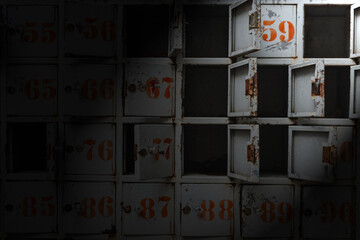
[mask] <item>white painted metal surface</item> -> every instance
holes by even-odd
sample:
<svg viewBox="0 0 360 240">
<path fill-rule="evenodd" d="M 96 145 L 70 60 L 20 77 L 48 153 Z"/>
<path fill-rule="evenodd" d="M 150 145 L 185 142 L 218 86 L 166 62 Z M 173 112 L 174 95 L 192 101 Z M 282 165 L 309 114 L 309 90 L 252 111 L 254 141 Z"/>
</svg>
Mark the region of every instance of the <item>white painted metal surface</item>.
<svg viewBox="0 0 360 240">
<path fill-rule="evenodd" d="M 360 118 L 360 65 L 356 65 L 351 67 L 350 80 L 350 91 L 349 110 L 349 117 L 352 118 Z"/>
<path fill-rule="evenodd" d="M 247 181 L 254 182 L 259 182 L 259 166 L 260 162 L 259 155 L 259 125 L 238 125 L 232 124 L 228 126 L 228 171 L 227 175 L 234 178 Z"/>
<path fill-rule="evenodd" d="M 163 177 L 169 177 L 173 176 L 175 143 L 174 138 L 174 127 L 171 125 L 164 125 L 157 124 L 153 125 L 135 125 L 134 131 L 135 137 L 135 150 L 136 154 L 135 161 L 135 173 L 141 180 L 158 178 Z"/>
<path fill-rule="evenodd" d="M 355 58 L 360 57 L 360 33 L 359 29 L 360 25 L 360 3 L 356 3 L 351 6 L 350 15 L 350 58 Z"/>
<path fill-rule="evenodd" d="M 335 171 L 336 179 L 353 179 L 355 171 L 356 147 L 358 144 L 356 140 L 356 132 L 354 127 L 342 127 L 338 126 L 335 127 L 336 133 L 335 140 L 336 138 L 337 159 L 336 157 Z"/>
<path fill-rule="evenodd" d="M 7 90 L 6 96 L 7 102 L 7 114 L 12 115 L 55 115 L 57 112 L 57 100 L 58 96 L 57 83 L 57 69 L 56 65 L 11 65 L 8 67 Z"/>
<path fill-rule="evenodd" d="M 115 141 L 115 129 L 114 125 L 108 124 L 65 124 L 65 174 L 105 175 L 114 174 L 115 170 L 115 158 L 116 154 L 115 149 L 116 144 Z"/>
<path fill-rule="evenodd" d="M 319 60 L 314 61 L 291 65 L 289 67 L 289 81 L 288 85 L 289 89 L 288 94 L 288 117 L 325 117 L 325 69 L 323 61 Z"/>
<path fill-rule="evenodd" d="M 293 234 L 294 203 L 293 197 L 294 191 L 293 186 L 287 185 L 270 185 L 266 186 L 262 185 L 246 185 L 242 187 L 241 196 L 241 220 L 242 236 L 245 238 L 291 238 Z"/>
<path fill-rule="evenodd" d="M 126 90 L 125 105 L 125 116 L 174 116 L 175 71 L 174 66 L 170 64 L 156 63 L 128 62 L 125 66 L 125 86 Z"/>
<path fill-rule="evenodd" d="M 97 116 L 110 116 L 115 114 L 115 108 L 116 90 L 115 91 L 116 83 L 115 71 L 113 65 L 85 64 L 80 64 L 76 65 L 69 65 L 65 66 L 63 86 L 64 101 L 63 102 L 65 115 Z"/>
<path fill-rule="evenodd" d="M 124 183 L 123 186 L 122 209 L 123 218 L 122 227 L 125 235 L 155 235 L 174 234 L 174 186 L 170 184 L 142 183 Z"/>
<path fill-rule="evenodd" d="M 257 58 L 251 58 L 246 60 L 245 60 L 229 65 L 228 70 L 228 116 L 257 116 L 257 97 L 258 93 L 257 82 Z"/>
<path fill-rule="evenodd" d="M 235 213 L 234 208 L 233 186 L 229 184 L 182 184 L 181 203 L 181 232 L 182 236 L 229 236 L 233 234 L 233 221 Z"/>
</svg>

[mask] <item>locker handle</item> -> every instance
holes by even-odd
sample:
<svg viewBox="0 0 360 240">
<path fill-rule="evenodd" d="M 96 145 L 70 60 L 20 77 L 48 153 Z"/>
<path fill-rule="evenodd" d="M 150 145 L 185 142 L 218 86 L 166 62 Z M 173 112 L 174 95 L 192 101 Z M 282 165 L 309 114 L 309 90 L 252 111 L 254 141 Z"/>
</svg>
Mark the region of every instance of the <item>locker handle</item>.
<svg viewBox="0 0 360 240">
<path fill-rule="evenodd" d="M 15 89 L 14 87 L 8 87 L 8 89 L 7 89 L 9 94 L 14 94 L 16 90 Z"/>
<path fill-rule="evenodd" d="M 251 208 L 245 208 L 244 207 L 243 212 L 246 216 L 250 216 L 251 214 Z"/>
<path fill-rule="evenodd" d="M 122 210 L 123 209 L 125 213 L 130 213 L 131 211 L 131 206 L 129 205 L 125 205 L 127 206 L 122 206 Z"/>
<path fill-rule="evenodd" d="M 185 215 L 189 215 L 191 212 L 191 208 L 189 206 L 185 206 L 182 210 Z"/>
<path fill-rule="evenodd" d="M 70 204 L 66 204 L 64 208 L 65 211 L 68 212 L 72 211 L 72 205 Z"/>
<path fill-rule="evenodd" d="M 134 84 L 129 84 L 127 88 L 129 92 L 133 92 L 132 93 L 136 92 L 136 85 Z"/>
</svg>

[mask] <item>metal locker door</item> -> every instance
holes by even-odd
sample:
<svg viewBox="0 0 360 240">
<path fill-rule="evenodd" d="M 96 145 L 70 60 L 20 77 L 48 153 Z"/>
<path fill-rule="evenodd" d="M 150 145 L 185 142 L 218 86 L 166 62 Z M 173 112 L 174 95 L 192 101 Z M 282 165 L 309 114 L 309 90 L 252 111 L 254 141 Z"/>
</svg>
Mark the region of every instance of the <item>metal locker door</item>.
<svg viewBox="0 0 360 240">
<path fill-rule="evenodd" d="M 182 184 L 182 190 L 181 205 L 182 209 L 181 216 L 181 230 L 182 236 L 229 236 L 233 235 L 233 231 L 234 213 L 234 207 L 233 186 L 230 184 Z"/>
<path fill-rule="evenodd" d="M 350 58 L 355 58 L 360 57 L 360 34 L 359 30 L 360 22 L 360 3 L 355 4 L 351 5 L 350 16 Z"/>
<path fill-rule="evenodd" d="M 228 125 L 228 176 L 238 179 L 253 182 L 259 182 L 259 166 L 260 162 L 259 155 L 259 125 L 234 125 Z"/>
<path fill-rule="evenodd" d="M 174 115 L 175 85 L 175 66 L 168 63 L 156 63 L 128 62 L 125 66 L 125 86 L 126 90 L 125 103 L 125 116 L 163 116 L 169 117 Z"/>
<path fill-rule="evenodd" d="M 57 232 L 57 187 L 55 183 L 51 182 L 7 182 L 5 185 L 5 193 L 5 232 L 10 233 L 50 233 Z"/>
<path fill-rule="evenodd" d="M 282 185 L 266 185 L 246 185 L 242 187 L 241 196 L 242 201 L 241 205 L 242 211 L 242 220 L 241 224 L 242 230 L 242 236 L 245 238 L 289 238 L 293 236 L 294 200 L 293 201 L 294 190 L 292 186 Z"/>
<path fill-rule="evenodd" d="M 354 178 L 355 163 L 356 149 L 357 144 L 355 138 L 356 140 L 356 132 L 354 127 L 343 127 L 337 126 L 336 129 L 336 137 L 335 135 L 337 154 L 335 168 L 335 173 L 336 179 L 350 179 Z"/>
<path fill-rule="evenodd" d="M 307 238 L 344 239 L 350 239 L 354 236 L 355 212 L 355 206 L 353 200 L 354 194 L 353 187 L 349 186 L 304 186 L 302 193 L 302 207 L 301 211 L 302 237 Z"/>
<path fill-rule="evenodd" d="M 313 61 L 297 64 L 289 65 L 289 80 L 288 103 L 288 117 L 325 117 L 325 71 L 324 62 L 320 60 Z"/>
<path fill-rule="evenodd" d="M 123 183 L 123 190 L 122 208 L 123 214 L 123 233 L 126 235 L 163 235 L 167 234 L 169 235 L 174 233 L 174 184 L 143 183 Z"/>
<path fill-rule="evenodd" d="M 360 118 L 360 66 L 358 65 L 356 66 L 351 66 L 350 85 L 350 95 L 349 114 L 349 118 Z M 359 24 L 360 22 L 360 11 L 359 13 Z"/>
<path fill-rule="evenodd" d="M 228 70 L 228 116 L 257 116 L 257 96 L 258 92 L 257 83 L 257 58 L 251 58 L 246 60 L 229 65 Z"/>
<path fill-rule="evenodd" d="M 262 37 L 260 41 L 260 50 L 254 53 L 247 55 L 249 57 L 296 57 L 296 49 L 297 41 L 296 37 L 297 15 L 297 5 L 271 5 L 261 4 L 261 21 Z"/>
<path fill-rule="evenodd" d="M 115 43 L 117 30 L 115 25 L 116 7 L 115 5 L 105 4 L 90 4 L 85 1 L 67 1 L 65 5 L 65 55 L 73 57 L 73 56 L 88 57 L 92 56 L 97 57 L 110 57 L 115 55 L 116 50 Z"/>
<path fill-rule="evenodd" d="M 18 6 L 7 6 L 7 22 L 8 26 L 7 37 L 7 53 L 9 57 L 57 57 L 58 35 L 57 37 L 58 29 L 57 17 L 58 15 L 58 8 L 54 6 L 47 6 L 43 5 L 31 6 L 20 5 Z M 24 5 L 29 2 L 24 1 Z"/>
<path fill-rule="evenodd" d="M 111 124 L 65 124 L 65 174 L 76 174 L 99 175 L 103 174 L 105 175 L 114 174 L 115 170 L 115 127 Z"/>
<path fill-rule="evenodd" d="M 70 234 L 85 233 L 83 234 L 98 233 L 106 233 L 110 234 L 115 232 L 115 186 L 113 183 L 105 182 L 66 182 L 64 185 L 64 203 L 63 207 L 64 225 L 64 232 Z"/>
<path fill-rule="evenodd" d="M 173 0 L 171 2 L 170 9 L 170 13 L 169 20 L 170 24 L 169 29 L 169 48 L 168 53 L 169 57 L 176 57 L 181 50 L 182 48 L 182 24 L 181 11 L 181 7 L 179 3 L 179 1 Z"/>
<path fill-rule="evenodd" d="M 115 70 L 113 65 L 83 64 L 78 65 L 71 65 L 65 66 L 64 89 L 64 113 L 68 115 L 95 116 L 110 116 L 115 114 Z"/>
<path fill-rule="evenodd" d="M 260 49 L 260 45 L 261 29 L 260 30 L 261 22 L 260 23 L 261 14 L 260 1 L 256 0 L 240 0 L 229 6 L 229 57 L 233 57 L 253 52 Z"/>
<path fill-rule="evenodd" d="M 336 157 L 336 141 L 335 137 L 336 133 L 334 127 L 320 126 L 289 126 L 288 162 L 288 176 L 291 178 L 303 179 L 313 181 L 330 182 L 335 180 L 334 172 L 334 168 Z"/>
<path fill-rule="evenodd" d="M 7 114 L 12 115 L 55 115 L 57 112 L 57 67 L 54 65 L 11 65 L 8 67 L 7 90 L 6 98 L 7 104 Z"/>
</svg>

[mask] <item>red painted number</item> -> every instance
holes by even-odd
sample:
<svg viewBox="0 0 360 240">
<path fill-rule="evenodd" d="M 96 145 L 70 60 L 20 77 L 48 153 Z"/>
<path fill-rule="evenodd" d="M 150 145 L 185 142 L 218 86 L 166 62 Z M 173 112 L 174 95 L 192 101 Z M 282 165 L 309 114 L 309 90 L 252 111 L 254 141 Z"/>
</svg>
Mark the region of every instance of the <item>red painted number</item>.
<svg viewBox="0 0 360 240">
<path fill-rule="evenodd" d="M 200 214 L 200 216 L 203 220 L 208 221 L 212 221 L 215 217 L 215 211 L 214 213 L 215 206 L 215 202 L 211 200 L 206 200 L 202 201 L 201 206 L 202 211 Z M 219 202 L 219 206 L 220 210 L 218 213 L 219 218 L 222 220 L 229 220 L 232 218 L 233 214 L 232 207 L 233 209 L 233 201 L 224 199 Z"/>
<path fill-rule="evenodd" d="M 159 98 L 160 96 L 160 81 L 155 77 L 150 77 L 146 82 L 146 93 L 148 97 L 148 98 L 155 99 Z M 171 84 L 173 81 L 173 79 L 169 77 L 165 77 L 163 78 L 162 79 L 162 84 L 168 84 L 163 94 L 163 95 L 165 99 L 169 99 L 171 95 Z"/>
<path fill-rule="evenodd" d="M 168 144 L 168 147 L 167 147 L 165 152 L 165 156 L 164 156 L 166 160 L 170 159 L 170 152 L 172 139 L 170 138 L 165 138 L 164 140 L 164 144 Z M 154 140 L 153 138 L 153 143 L 159 146 L 156 147 L 155 159 L 158 160 L 159 160 L 160 156 L 160 148 L 159 144 L 160 145 L 162 141 L 163 140 L 159 138 L 155 138 Z M 164 155 L 164 154 L 162 151 L 163 155 Z"/>
<path fill-rule="evenodd" d="M 113 214 L 113 206 L 112 208 L 113 199 L 110 197 L 103 197 L 99 202 L 99 212 L 102 217 L 111 217 Z"/>
<path fill-rule="evenodd" d="M 155 201 L 151 198 L 145 198 L 140 201 L 140 205 L 142 208 L 141 212 L 140 210 L 140 215 L 143 219 L 147 219 L 148 220 L 154 218 L 156 214 L 154 209 L 155 205 Z M 160 214 L 162 218 L 166 218 L 168 215 L 168 205 L 171 199 L 170 197 L 166 196 L 162 196 L 158 198 L 158 204 L 164 203 L 160 211 Z"/>
<path fill-rule="evenodd" d="M 54 196 L 46 196 L 39 198 L 41 199 L 40 204 L 40 216 L 54 216 L 56 211 L 56 207 L 54 203 L 52 203 Z M 25 197 L 22 202 L 23 204 L 22 212 L 23 216 L 28 217 L 36 216 L 38 211 L 37 210 L 39 206 L 37 206 L 37 199 L 34 197 Z"/>
<path fill-rule="evenodd" d="M 90 219 L 95 217 L 96 216 L 96 212 L 95 208 L 97 204 L 95 199 L 93 198 L 84 198 L 82 201 L 82 208 L 81 216 L 87 219 Z M 111 217 L 113 214 L 113 209 L 112 205 L 113 201 L 112 197 L 107 196 L 100 199 L 98 203 L 98 207 L 99 215 L 103 217 Z"/>
<path fill-rule="evenodd" d="M 98 151 L 97 153 L 100 159 L 105 161 L 109 161 L 112 160 L 113 156 L 113 144 L 111 140 L 105 140 L 101 141 L 98 147 Z M 89 147 L 86 153 L 86 160 L 87 160 L 91 161 L 93 158 L 93 153 L 94 145 L 96 144 L 96 140 L 90 139 L 86 139 L 83 143 L 84 145 L 88 145 Z"/>
<path fill-rule="evenodd" d="M 223 220 L 230 220 L 232 218 L 233 214 L 234 213 L 230 210 L 233 208 L 233 202 L 229 200 L 224 200 L 220 201 L 219 205 L 221 209 L 221 211 L 219 213 L 219 217 Z"/>
<path fill-rule="evenodd" d="M 345 223 L 346 222 L 352 222 L 353 220 L 353 207 L 351 203 L 347 202 L 341 204 L 339 210 L 337 210 L 337 208 L 335 204 L 331 202 L 326 202 L 322 204 L 321 209 L 322 214 L 321 221 L 325 223 L 329 223 L 333 222 L 336 218 L 338 212 L 340 220 Z"/>
<path fill-rule="evenodd" d="M 114 94 L 114 83 L 113 79 L 104 79 L 100 82 L 99 86 L 97 81 L 93 79 L 88 79 L 83 83 L 82 90 L 82 96 L 86 99 L 90 100 L 94 100 L 98 98 L 98 96 L 105 100 L 109 100 L 113 98 Z"/>
<path fill-rule="evenodd" d="M 201 203 L 201 207 L 203 210 L 200 215 L 203 220 L 211 221 L 215 216 L 215 212 L 214 214 L 213 210 L 215 206 L 215 203 L 211 200 L 206 200 Z"/>
<path fill-rule="evenodd" d="M 35 100 L 40 99 L 38 98 L 47 99 L 52 99 L 56 97 L 56 89 L 54 85 L 55 79 L 40 79 L 42 80 L 34 79 L 29 79 L 25 84 L 25 95 L 28 99 Z"/>
<path fill-rule="evenodd" d="M 284 33 L 279 36 L 280 41 L 285 42 L 289 42 L 294 38 L 295 32 L 294 25 L 289 21 L 283 21 L 278 25 L 280 33 Z M 277 31 L 273 28 L 269 26 L 272 26 L 275 22 L 275 20 L 271 21 L 268 21 L 264 20 L 263 23 L 263 30 L 264 32 L 262 36 L 262 39 L 267 42 L 271 42 L 275 40 L 278 36 Z"/>
<path fill-rule="evenodd" d="M 84 38 L 89 39 L 97 39 L 100 33 L 101 38 L 105 41 L 112 41 L 114 40 L 116 36 L 115 27 L 114 21 L 104 21 L 99 29 L 96 25 L 95 27 L 97 20 L 97 18 L 85 18 L 84 21 L 85 22 L 84 26 L 84 30 L 82 34 Z"/>
<path fill-rule="evenodd" d="M 262 221 L 268 223 L 273 222 L 277 219 L 279 223 L 285 223 L 289 222 L 292 218 L 292 207 L 289 203 L 285 202 L 282 202 L 277 205 L 277 208 L 275 203 L 267 201 L 268 202 L 264 202 L 261 204 L 261 208 L 263 212 L 261 216 Z"/>
<path fill-rule="evenodd" d="M 51 43 L 55 42 L 56 38 L 56 33 L 54 29 L 55 25 L 55 20 L 52 22 L 46 22 L 42 23 L 42 28 L 41 32 L 42 34 L 40 39 L 39 34 L 40 36 L 39 31 L 35 30 L 38 24 L 38 22 L 26 22 L 25 25 L 23 40 L 28 43 L 34 43 L 40 40 L 43 43 Z"/>
</svg>

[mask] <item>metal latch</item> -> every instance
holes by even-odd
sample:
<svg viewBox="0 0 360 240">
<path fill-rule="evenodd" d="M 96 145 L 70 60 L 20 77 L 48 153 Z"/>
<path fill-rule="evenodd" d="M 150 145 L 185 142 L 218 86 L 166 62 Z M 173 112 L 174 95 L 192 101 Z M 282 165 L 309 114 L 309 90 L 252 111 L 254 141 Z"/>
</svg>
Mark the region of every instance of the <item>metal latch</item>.
<svg viewBox="0 0 360 240">
<path fill-rule="evenodd" d="M 248 145 L 247 148 L 247 159 L 248 161 L 253 163 L 254 165 L 256 161 L 255 152 L 255 147 L 252 143 L 251 145 Z"/>
<path fill-rule="evenodd" d="M 250 14 L 249 15 L 249 30 L 256 29 L 257 29 L 259 25 L 258 22 L 258 11 L 256 11 Z"/>
<path fill-rule="evenodd" d="M 248 96 L 252 96 L 256 95 L 256 79 L 255 77 L 251 77 L 251 78 L 245 80 L 245 85 L 246 83 L 245 90 L 245 95 Z"/>
<path fill-rule="evenodd" d="M 335 146 L 324 146 L 323 148 L 323 152 L 322 159 L 323 163 L 334 164 L 335 162 L 337 157 L 336 148 Z"/>
</svg>

